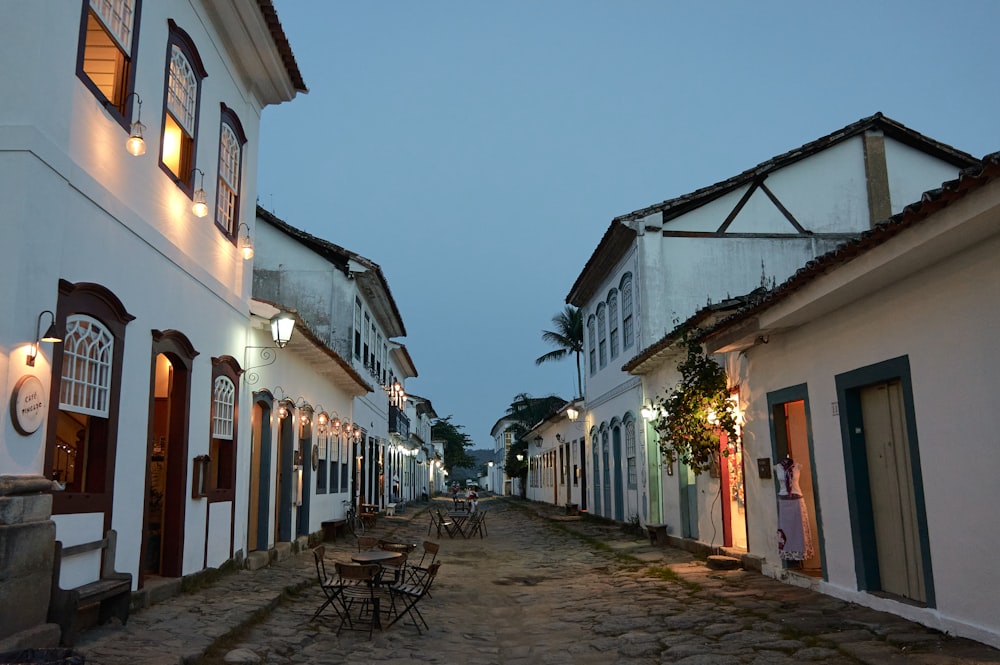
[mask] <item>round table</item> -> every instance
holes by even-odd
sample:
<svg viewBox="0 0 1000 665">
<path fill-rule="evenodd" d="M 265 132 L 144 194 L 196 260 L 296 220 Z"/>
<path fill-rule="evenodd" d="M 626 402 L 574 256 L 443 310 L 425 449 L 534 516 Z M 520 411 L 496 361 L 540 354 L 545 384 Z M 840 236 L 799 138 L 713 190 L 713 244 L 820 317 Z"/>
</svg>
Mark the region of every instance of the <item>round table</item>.
<svg viewBox="0 0 1000 665">
<path fill-rule="evenodd" d="M 402 553 L 382 550 L 371 550 L 356 553 L 351 556 L 352 561 L 357 563 L 368 564 L 376 563 L 381 564 L 403 557 Z"/>
</svg>

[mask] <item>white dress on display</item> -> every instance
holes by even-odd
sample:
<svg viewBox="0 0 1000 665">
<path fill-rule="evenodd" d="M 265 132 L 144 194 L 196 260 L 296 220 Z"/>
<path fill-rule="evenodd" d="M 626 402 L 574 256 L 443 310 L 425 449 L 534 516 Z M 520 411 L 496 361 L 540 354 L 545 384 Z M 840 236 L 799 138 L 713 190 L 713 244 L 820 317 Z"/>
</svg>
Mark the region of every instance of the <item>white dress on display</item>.
<svg viewBox="0 0 1000 665">
<path fill-rule="evenodd" d="M 799 483 L 801 465 L 787 458 L 778 465 L 777 475 L 779 483 L 778 522 L 777 545 L 780 559 L 790 561 L 801 561 L 815 556 L 811 538 L 807 512 Z"/>
</svg>

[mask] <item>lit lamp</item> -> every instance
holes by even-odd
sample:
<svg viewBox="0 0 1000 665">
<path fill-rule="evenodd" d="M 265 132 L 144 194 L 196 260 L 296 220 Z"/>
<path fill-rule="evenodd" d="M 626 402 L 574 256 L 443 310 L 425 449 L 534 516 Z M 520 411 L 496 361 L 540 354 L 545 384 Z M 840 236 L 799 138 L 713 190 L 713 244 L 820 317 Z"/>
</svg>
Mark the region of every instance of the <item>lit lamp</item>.
<svg viewBox="0 0 1000 665">
<path fill-rule="evenodd" d="M 645 405 L 640 409 L 640 413 L 644 420 L 649 421 L 653 420 L 656 414 L 653 406 L 650 403 L 649 405 Z"/>
<path fill-rule="evenodd" d="M 284 348 L 289 342 L 295 323 L 294 319 L 290 314 L 282 313 L 272 318 L 270 322 L 273 341 L 278 348 Z"/>
<path fill-rule="evenodd" d="M 576 421 L 579 416 L 579 411 L 572 407 L 566 408 L 566 415 L 570 421 Z"/>
<path fill-rule="evenodd" d="M 208 213 L 207 197 L 203 188 L 204 180 L 204 172 L 197 167 L 192 170 L 192 176 L 196 171 L 200 176 L 200 186 L 194 192 L 193 198 L 192 211 L 197 217 L 202 218 L 206 217 Z"/>
<path fill-rule="evenodd" d="M 516 458 L 518 462 L 522 462 L 524 460 L 524 456 L 521 454 L 516 454 Z"/>
<path fill-rule="evenodd" d="M 31 352 L 26 359 L 27 366 L 34 366 L 40 342 L 57 343 L 63 341 L 63 337 L 56 327 L 54 313 L 49 310 L 43 310 L 38 316 L 36 322 L 36 329 L 35 340 L 32 346 Z M 50 323 L 43 334 L 41 334 L 41 323 L 42 317 L 47 313 L 50 317 Z"/>
<path fill-rule="evenodd" d="M 129 153 L 134 156 L 140 156 L 146 153 L 146 148 L 143 133 L 145 127 L 141 122 L 141 109 L 142 101 L 138 94 L 134 92 L 128 96 L 135 96 L 138 103 L 138 107 L 136 115 L 136 119 L 131 125 L 130 135 L 126 142 L 126 148 Z"/>
<path fill-rule="evenodd" d="M 244 260 L 250 260 L 254 255 L 254 246 L 250 234 L 249 226 L 245 223 L 241 223 L 239 229 L 247 228 L 245 234 L 239 236 L 238 247 L 242 255 Z"/>
</svg>

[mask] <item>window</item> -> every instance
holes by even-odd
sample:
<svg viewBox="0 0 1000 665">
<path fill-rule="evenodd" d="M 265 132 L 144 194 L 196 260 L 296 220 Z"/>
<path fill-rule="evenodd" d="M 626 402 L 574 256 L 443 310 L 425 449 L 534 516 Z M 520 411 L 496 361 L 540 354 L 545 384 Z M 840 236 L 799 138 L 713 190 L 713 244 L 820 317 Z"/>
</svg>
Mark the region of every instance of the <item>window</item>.
<svg viewBox="0 0 1000 665">
<path fill-rule="evenodd" d="M 340 492 L 347 492 L 348 490 L 351 454 L 351 445 L 349 439 L 339 443 L 340 447 L 341 472 L 340 479 Z"/>
<path fill-rule="evenodd" d="M 378 349 L 376 341 L 376 328 L 374 323 L 371 323 L 370 328 L 370 338 L 372 346 L 371 345 L 370 357 L 365 360 L 370 373 L 374 373 Z"/>
<path fill-rule="evenodd" d="M 382 361 L 384 350 L 381 333 L 377 333 L 377 338 L 375 352 L 376 360 L 374 361 L 376 378 L 381 377 L 383 364 Z M 384 379 L 382 381 L 384 384 Z"/>
<path fill-rule="evenodd" d="M 53 349 L 52 384 L 50 390 L 50 401 L 59 407 L 49 411 L 45 456 L 45 474 L 65 486 L 64 491 L 53 493 L 53 514 L 104 512 L 109 525 L 113 496 L 119 400 L 125 327 L 132 319 L 115 296 L 101 286 L 86 283 L 75 285 L 61 280 L 56 318 L 66 333 L 60 350 Z"/>
<path fill-rule="evenodd" d="M 209 446 L 209 496 L 211 501 L 230 501 L 234 499 L 236 475 L 236 454 L 237 390 L 239 371 L 236 361 L 229 356 L 221 358 L 213 358 L 212 381 L 211 435 Z"/>
<path fill-rule="evenodd" d="M 356 297 L 354 317 L 354 358 L 360 360 L 361 356 L 362 314 L 362 307 L 360 299 Z"/>
<path fill-rule="evenodd" d="M 611 358 L 614 359 L 618 354 L 619 346 L 618 341 L 619 337 L 618 322 L 618 291 L 612 288 L 607 300 L 609 324 L 609 330 L 610 350 Z"/>
<path fill-rule="evenodd" d="M 600 303 L 597 308 L 597 321 L 599 340 L 598 345 L 600 368 L 604 368 L 607 363 L 607 337 L 606 314 L 606 307 L 604 303 Z"/>
<path fill-rule="evenodd" d="M 388 367 L 388 346 L 384 343 L 382 346 L 382 357 L 383 361 L 382 382 L 385 383 L 386 381 L 386 370 Z"/>
<path fill-rule="evenodd" d="M 239 120 L 233 111 L 223 104 L 220 137 L 217 191 L 216 222 L 229 238 L 235 241 L 238 234 L 242 163 L 242 147 L 247 141 Z"/>
<path fill-rule="evenodd" d="M 587 327 L 588 331 L 589 367 L 590 374 L 592 375 L 597 371 L 596 356 L 596 320 L 593 315 L 588 318 Z"/>
<path fill-rule="evenodd" d="M 117 116 L 117 120 L 127 129 L 126 111 L 133 82 L 132 54 L 136 52 L 138 32 L 133 29 L 138 15 L 139 0 L 84 0 L 78 50 L 77 75 L 102 103 Z"/>
<path fill-rule="evenodd" d="M 624 421 L 625 429 L 625 448 L 627 471 L 627 480 L 629 488 L 637 488 L 637 482 L 636 444 L 635 423 L 635 419 L 631 414 L 627 414 Z"/>
<path fill-rule="evenodd" d="M 318 462 L 316 471 L 317 481 L 316 494 L 327 494 L 327 483 L 329 475 L 328 465 L 329 449 L 329 436 L 326 434 L 318 436 L 315 444 L 318 450 L 317 458 Z"/>
<path fill-rule="evenodd" d="M 369 362 L 370 336 L 370 317 L 368 313 L 365 313 L 364 318 L 364 325 L 363 362 L 366 368 Z"/>
<path fill-rule="evenodd" d="M 633 345 L 634 339 L 633 307 L 632 288 L 632 278 L 631 273 L 626 273 L 622 278 L 620 285 L 621 299 L 622 335 L 623 348 L 628 349 Z"/>
<path fill-rule="evenodd" d="M 181 187 L 190 194 L 193 190 L 193 175 L 199 111 L 199 99 L 201 80 L 207 76 L 193 43 L 185 32 L 170 21 L 170 33 L 168 41 L 167 64 L 168 73 L 164 98 L 163 129 L 161 148 L 161 164 Z"/>
</svg>

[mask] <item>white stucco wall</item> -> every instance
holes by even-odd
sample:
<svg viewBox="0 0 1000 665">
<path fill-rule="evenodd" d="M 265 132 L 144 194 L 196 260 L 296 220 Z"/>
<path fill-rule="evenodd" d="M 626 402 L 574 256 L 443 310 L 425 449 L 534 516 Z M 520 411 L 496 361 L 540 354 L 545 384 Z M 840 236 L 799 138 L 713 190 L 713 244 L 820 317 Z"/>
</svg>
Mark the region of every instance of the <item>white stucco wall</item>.
<svg viewBox="0 0 1000 665">
<path fill-rule="evenodd" d="M 992 595 L 983 591 L 1000 585 L 1000 575 L 991 561 L 1000 544 L 993 505 L 1000 492 L 1000 475 L 994 462 L 998 440 L 993 415 L 994 376 L 999 368 L 993 348 L 1000 323 L 997 295 L 1000 291 L 1000 217 L 994 208 L 992 237 L 826 316 L 750 349 L 745 367 L 731 357 L 730 372 L 740 384 L 748 406 L 744 439 L 748 459 L 772 456 L 766 406 L 766 393 L 803 383 L 808 385 L 818 496 L 821 507 L 827 581 L 819 586 L 828 593 L 870 606 L 885 609 L 932 626 L 1000 646 L 1000 624 Z M 900 356 L 908 357 L 912 381 L 916 428 L 925 497 L 936 608 L 921 608 L 857 591 L 840 417 L 834 413 L 836 375 Z M 773 576 L 782 574 L 774 547 L 776 508 L 774 481 L 748 476 L 747 485 L 751 530 L 750 549 L 764 558 L 764 570 Z M 950 211 L 959 215 L 964 208 L 957 206 Z"/>
</svg>

